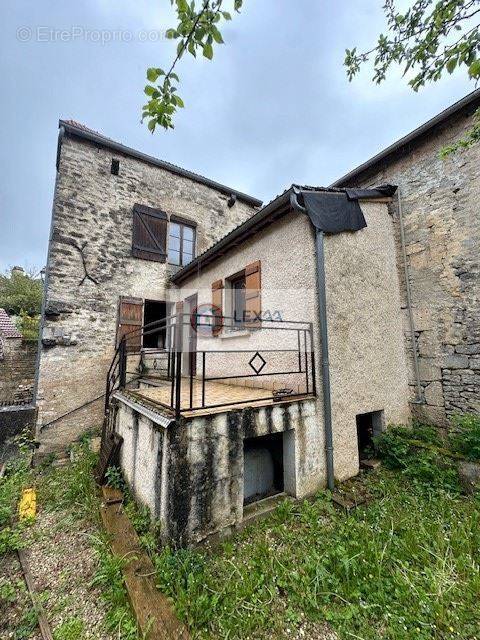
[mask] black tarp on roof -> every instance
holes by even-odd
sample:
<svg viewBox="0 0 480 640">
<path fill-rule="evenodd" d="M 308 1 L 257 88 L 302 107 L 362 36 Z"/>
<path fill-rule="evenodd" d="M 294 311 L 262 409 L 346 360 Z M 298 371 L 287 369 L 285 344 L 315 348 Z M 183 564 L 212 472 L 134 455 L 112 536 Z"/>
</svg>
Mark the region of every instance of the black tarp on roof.
<svg viewBox="0 0 480 640">
<path fill-rule="evenodd" d="M 315 228 L 329 234 L 334 234 L 346 231 L 356 232 L 367 226 L 358 199 L 375 199 L 385 197 L 390 197 L 395 193 L 396 187 L 391 185 L 382 185 L 378 187 L 366 189 L 346 189 L 342 192 L 328 191 L 300 191 L 308 215 Z"/>
</svg>

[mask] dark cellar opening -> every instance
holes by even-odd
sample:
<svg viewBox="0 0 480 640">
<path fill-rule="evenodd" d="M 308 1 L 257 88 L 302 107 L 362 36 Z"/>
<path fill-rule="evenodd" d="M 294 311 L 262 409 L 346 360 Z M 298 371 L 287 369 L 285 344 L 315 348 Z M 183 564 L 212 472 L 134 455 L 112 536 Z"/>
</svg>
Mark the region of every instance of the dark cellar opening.
<svg viewBox="0 0 480 640">
<path fill-rule="evenodd" d="M 248 504 L 269 496 L 283 492 L 284 486 L 283 441 L 283 433 L 276 433 L 244 440 L 244 505 Z"/>
<path fill-rule="evenodd" d="M 145 300 L 144 305 L 144 326 L 152 322 L 153 322 L 165 319 L 166 315 L 166 309 L 167 307 L 166 302 L 162 301 Z M 143 348 L 156 348 L 165 349 L 166 331 L 165 327 L 162 327 L 160 331 L 148 334 L 143 336 Z"/>
<path fill-rule="evenodd" d="M 374 453 L 374 443 L 373 438 L 378 435 L 383 431 L 384 411 L 375 411 L 356 415 L 357 438 L 359 457 L 361 459 L 372 457 Z"/>
</svg>

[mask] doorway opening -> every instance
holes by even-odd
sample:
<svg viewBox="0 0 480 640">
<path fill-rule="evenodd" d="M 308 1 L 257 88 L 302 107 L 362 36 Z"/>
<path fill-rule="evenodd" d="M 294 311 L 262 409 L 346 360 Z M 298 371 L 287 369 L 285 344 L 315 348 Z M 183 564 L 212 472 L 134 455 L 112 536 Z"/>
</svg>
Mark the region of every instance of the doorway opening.
<svg viewBox="0 0 480 640">
<path fill-rule="evenodd" d="M 145 300 L 144 305 L 144 326 L 150 323 L 166 319 L 167 313 L 167 305 L 165 301 L 161 301 Z M 143 336 L 142 347 L 148 349 L 165 349 L 166 343 L 166 327 L 160 324 L 159 323 L 160 331 L 153 331 Z"/>
<path fill-rule="evenodd" d="M 244 506 L 269 496 L 284 492 L 283 432 L 244 440 Z"/>
<path fill-rule="evenodd" d="M 384 425 L 384 411 L 382 410 L 356 415 L 357 438 L 358 450 L 360 459 L 365 459 L 373 457 L 374 453 L 374 443 L 373 438 L 379 435 L 383 431 Z"/>
</svg>

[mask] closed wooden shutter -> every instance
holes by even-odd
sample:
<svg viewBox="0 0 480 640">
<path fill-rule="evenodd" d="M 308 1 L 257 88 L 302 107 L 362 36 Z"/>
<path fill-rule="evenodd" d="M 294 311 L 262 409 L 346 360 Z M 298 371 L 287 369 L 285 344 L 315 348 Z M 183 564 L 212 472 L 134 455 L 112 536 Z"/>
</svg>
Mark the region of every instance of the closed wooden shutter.
<svg viewBox="0 0 480 640">
<path fill-rule="evenodd" d="M 250 327 L 260 327 L 261 325 L 260 319 L 261 313 L 261 261 L 257 261 L 250 264 L 245 267 L 245 320 L 246 318 L 245 326 Z"/>
<path fill-rule="evenodd" d="M 218 280 L 212 283 L 212 313 L 216 317 L 212 319 L 212 335 L 215 336 L 219 334 L 222 329 L 223 325 L 223 291 L 224 287 L 223 280 Z"/>
<path fill-rule="evenodd" d="M 147 260 L 162 262 L 166 262 L 167 254 L 167 215 L 162 211 L 141 205 L 135 204 L 133 211 L 133 221 L 132 254 L 133 256 Z"/>
<path fill-rule="evenodd" d="M 117 335 L 117 346 L 122 337 L 130 332 L 135 331 L 133 335 L 127 336 L 127 351 L 137 351 L 141 349 L 142 341 L 141 328 L 143 324 L 143 299 L 124 296 L 120 296 L 119 305 Z"/>
</svg>

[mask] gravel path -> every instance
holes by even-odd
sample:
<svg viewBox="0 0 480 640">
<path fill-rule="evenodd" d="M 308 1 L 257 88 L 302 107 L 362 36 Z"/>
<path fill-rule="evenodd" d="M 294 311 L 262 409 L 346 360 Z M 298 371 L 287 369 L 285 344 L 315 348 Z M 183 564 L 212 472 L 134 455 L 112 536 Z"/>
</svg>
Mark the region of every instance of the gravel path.
<svg viewBox="0 0 480 640">
<path fill-rule="evenodd" d="M 0 557 L 0 638 L 7 640 L 21 638 L 31 640 L 42 640 L 40 632 L 37 625 L 32 603 L 26 586 L 17 553 L 13 553 Z"/>
<path fill-rule="evenodd" d="M 99 590 L 90 585 L 97 569 L 92 537 L 98 534 L 91 525 L 74 520 L 61 511 L 50 512 L 40 511 L 34 523 L 28 531 L 27 544 L 24 550 L 39 598 L 52 631 L 56 637 L 83 640 L 112 640 L 117 637 L 106 630 L 104 622 L 106 610 Z M 7 640 L 43 640 L 36 622 L 36 616 L 24 579 L 18 556 L 13 553 L 0 558 L 0 638 Z"/>
<path fill-rule="evenodd" d="M 91 525 L 73 520 L 60 511 L 48 512 L 40 511 L 33 526 L 29 532 L 29 543 L 25 551 L 33 578 L 35 589 L 40 593 L 46 617 L 54 633 L 63 625 L 75 631 L 72 637 L 91 640 L 112 640 L 115 636 L 107 632 L 104 625 L 105 609 L 99 590 L 90 586 L 96 570 L 96 558 L 92 547 L 93 537 L 98 534 Z"/>
</svg>

